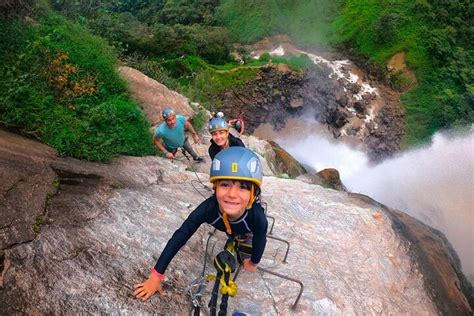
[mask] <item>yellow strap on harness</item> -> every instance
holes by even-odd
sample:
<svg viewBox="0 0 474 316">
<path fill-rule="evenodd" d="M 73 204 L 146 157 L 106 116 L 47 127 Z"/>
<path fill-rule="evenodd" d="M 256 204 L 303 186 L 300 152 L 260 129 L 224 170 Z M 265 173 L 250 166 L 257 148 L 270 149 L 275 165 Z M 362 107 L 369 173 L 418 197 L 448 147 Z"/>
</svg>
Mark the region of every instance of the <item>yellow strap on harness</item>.
<svg viewBox="0 0 474 316">
<path fill-rule="evenodd" d="M 220 279 L 221 288 L 220 289 L 220 293 L 224 295 L 226 294 L 230 296 L 231 297 L 233 297 L 237 295 L 238 288 L 236 283 L 231 279 L 229 279 L 229 283 L 228 286 L 225 282 L 224 274 Z M 208 281 L 215 281 L 216 277 L 216 275 L 208 275 L 207 277 Z M 229 266 L 226 265 L 226 270 L 230 270 Z"/>
<path fill-rule="evenodd" d="M 231 297 L 233 297 L 237 295 L 237 285 L 231 278 L 229 281 L 229 285 L 225 284 L 224 278 L 222 277 L 220 281 L 220 283 L 222 286 L 220 289 L 221 294 L 226 295 L 226 294 L 230 296 Z"/>
<path fill-rule="evenodd" d="M 232 233 L 229 221 L 227 217 L 227 213 L 223 212 L 223 220 L 226 230 L 227 234 L 231 235 L 230 234 Z"/>
<path fill-rule="evenodd" d="M 232 297 L 234 297 L 237 293 L 237 286 L 235 282 L 230 278 L 231 269 L 230 269 L 229 265 L 226 264 L 225 269 L 225 274 L 223 274 L 220 280 L 220 282 L 221 286 L 220 291 L 222 295 L 228 295 Z M 229 284 L 226 284 L 224 275 L 226 274 L 230 275 L 229 276 Z"/>
</svg>

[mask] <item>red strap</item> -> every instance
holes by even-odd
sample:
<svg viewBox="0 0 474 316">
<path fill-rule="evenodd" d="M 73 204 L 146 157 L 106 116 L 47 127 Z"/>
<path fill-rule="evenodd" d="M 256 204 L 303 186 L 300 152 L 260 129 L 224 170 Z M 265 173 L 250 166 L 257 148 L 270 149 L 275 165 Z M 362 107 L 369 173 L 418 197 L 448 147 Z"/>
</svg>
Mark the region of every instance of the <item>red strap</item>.
<svg viewBox="0 0 474 316">
<path fill-rule="evenodd" d="M 165 277 L 165 275 L 158 272 L 153 268 L 151 270 L 151 274 L 160 280 L 163 280 Z"/>
</svg>

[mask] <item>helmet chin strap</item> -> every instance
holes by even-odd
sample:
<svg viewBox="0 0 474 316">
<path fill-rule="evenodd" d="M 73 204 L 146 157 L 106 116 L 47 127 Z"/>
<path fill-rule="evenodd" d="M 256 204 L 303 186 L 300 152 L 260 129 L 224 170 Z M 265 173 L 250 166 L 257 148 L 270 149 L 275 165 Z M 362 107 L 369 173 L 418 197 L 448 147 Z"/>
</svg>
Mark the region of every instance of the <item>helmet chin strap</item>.
<svg viewBox="0 0 474 316">
<path fill-rule="evenodd" d="M 247 209 L 250 209 L 251 208 L 253 203 L 254 203 L 256 197 L 255 196 L 255 190 L 253 182 L 251 185 L 250 192 L 250 196 L 249 201 L 247 205 Z"/>
</svg>

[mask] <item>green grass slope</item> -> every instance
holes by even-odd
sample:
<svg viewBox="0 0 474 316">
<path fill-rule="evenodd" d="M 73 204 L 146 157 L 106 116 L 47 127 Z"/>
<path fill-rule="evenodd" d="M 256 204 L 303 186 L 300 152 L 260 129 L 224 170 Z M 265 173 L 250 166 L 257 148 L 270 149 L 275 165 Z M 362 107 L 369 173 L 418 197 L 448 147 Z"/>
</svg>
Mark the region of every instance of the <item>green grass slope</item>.
<svg viewBox="0 0 474 316">
<path fill-rule="evenodd" d="M 36 20 L 14 17 L 0 21 L 0 28 L 2 29 L 0 55 L 2 62 L 0 66 L 0 124 L 27 134 L 56 148 L 60 154 L 88 160 L 106 161 L 119 154 L 136 155 L 151 154 L 155 152 L 148 130 L 149 126 L 142 112 L 134 101 L 130 99 L 125 83 L 118 75 L 115 68 L 116 58 L 110 48 L 99 38 L 88 33 L 83 29 L 61 17 L 46 10 L 42 17 L 37 17 Z"/>
</svg>

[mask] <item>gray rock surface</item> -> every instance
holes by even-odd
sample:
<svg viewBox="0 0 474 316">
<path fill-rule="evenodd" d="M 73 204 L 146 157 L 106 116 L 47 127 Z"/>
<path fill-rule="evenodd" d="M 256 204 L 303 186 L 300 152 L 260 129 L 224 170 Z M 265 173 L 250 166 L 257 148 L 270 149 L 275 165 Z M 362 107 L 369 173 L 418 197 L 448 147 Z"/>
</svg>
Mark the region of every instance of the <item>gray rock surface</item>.
<svg viewBox="0 0 474 316">
<path fill-rule="evenodd" d="M 148 119 L 152 125 L 156 125 L 162 122 L 161 111 L 166 107 L 171 107 L 179 114 L 189 117 L 194 116 L 194 110 L 190 107 L 188 99 L 184 96 L 174 91 L 168 89 L 167 87 L 137 70 L 126 66 L 123 66 L 118 69 L 122 77 L 127 81 L 133 96 L 141 105 L 145 112 Z"/>
<path fill-rule="evenodd" d="M 55 193 L 46 205 L 37 234 L 12 244 L 5 243 L 2 235 L 3 254 L 1 260 L 0 314 L 157 314 L 172 315 L 188 313 L 189 301 L 185 288 L 200 274 L 209 226 L 203 226 L 180 251 L 167 270 L 166 288 L 168 295 L 164 297 L 155 296 L 146 302 L 137 301 L 132 296 L 133 284 L 143 281 L 169 238 L 191 211 L 210 193 L 207 186 L 195 181 L 198 175 L 206 185 L 207 174 L 189 172 L 183 163 L 156 157 L 122 157 L 107 165 L 51 157 L 50 149 L 34 150 L 43 146 L 24 140 L 30 149 L 28 156 L 14 153 L 8 142 L 1 151 L 2 162 L 16 157 L 15 170 L 26 170 L 29 165 L 36 166 L 27 178 L 40 177 L 45 188 L 51 186 L 51 171 L 56 175 L 58 185 L 53 186 Z M 269 239 L 261 266 L 303 281 L 305 288 L 296 311 L 291 309 L 299 290 L 296 284 L 267 274 L 242 272 L 238 279 L 239 293 L 229 301 L 229 312 L 236 310 L 254 315 L 375 314 L 431 314 L 446 313 L 467 314 L 472 311 L 459 287 L 461 283 L 452 268 L 457 264 L 447 255 L 441 257 L 446 284 L 436 276 L 441 270 L 425 255 L 437 248 L 442 255 L 448 251 L 439 246 L 440 237 L 412 218 L 404 219 L 395 212 L 367 199 L 295 180 L 264 177 L 263 199 L 268 205 L 268 215 L 275 217 L 274 236 L 287 240 L 291 246 L 286 264 L 282 262 L 287 246 L 278 240 Z M 17 211 L 18 221 L 28 221 L 20 216 L 30 206 L 47 200 L 32 196 Z M 218 251 L 226 238 L 219 232 L 214 252 Z M 3 187 L 0 205 L 7 205 L 8 188 Z M 31 188 L 23 188 L 21 194 L 31 193 Z M 2 163 L 2 181 L 5 170 Z M 210 298 L 206 292 L 204 302 Z"/>
<path fill-rule="evenodd" d="M 52 195 L 56 190 L 53 184 L 57 175 L 47 166 L 56 158 L 56 151 L 50 147 L 4 131 L 0 129 L 0 190 L 1 194 L 0 201 L 0 250 L 34 239 L 36 234 L 35 230 L 41 223 L 41 218 L 44 212 L 47 201 L 47 197 Z"/>
</svg>

